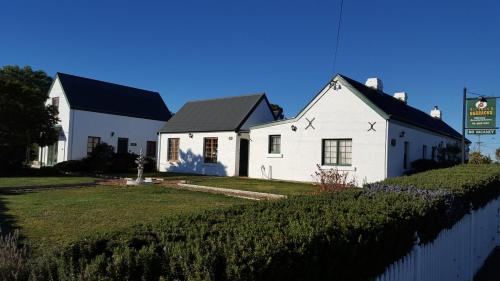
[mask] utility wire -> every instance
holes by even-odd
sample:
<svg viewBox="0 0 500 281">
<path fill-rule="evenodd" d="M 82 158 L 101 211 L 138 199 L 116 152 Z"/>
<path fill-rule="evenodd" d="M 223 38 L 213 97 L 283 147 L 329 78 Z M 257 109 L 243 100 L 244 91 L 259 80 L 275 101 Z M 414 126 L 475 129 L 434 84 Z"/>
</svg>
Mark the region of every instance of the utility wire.
<svg viewBox="0 0 500 281">
<path fill-rule="evenodd" d="M 342 18 L 343 10 L 343 4 L 344 0 L 341 0 L 340 7 L 340 11 L 337 29 L 336 45 L 335 48 L 333 64 L 333 72 L 335 75 L 336 67 L 337 55 L 339 46 L 340 38 L 340 34 Z"/>
</svg>

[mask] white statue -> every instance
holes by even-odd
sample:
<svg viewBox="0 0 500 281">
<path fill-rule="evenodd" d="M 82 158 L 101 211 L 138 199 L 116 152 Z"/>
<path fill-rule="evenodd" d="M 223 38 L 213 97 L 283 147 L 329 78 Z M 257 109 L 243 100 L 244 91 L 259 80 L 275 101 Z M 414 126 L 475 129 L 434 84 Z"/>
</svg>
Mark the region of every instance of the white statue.
<svg viewBox="0 0 500 281">
<path fill-rule="evenodd" d="M 140 184 L 144 182 L 143 176 L 143 172 L 144 168 L 145 158 L 143 155 L 142 149 L 141 147 L 140 152 L 138 157 L 135 161 L 136 164 L 138 165 L 137 170 L 138 170 L 136 182 L 138 184 Z"/>
</svg>

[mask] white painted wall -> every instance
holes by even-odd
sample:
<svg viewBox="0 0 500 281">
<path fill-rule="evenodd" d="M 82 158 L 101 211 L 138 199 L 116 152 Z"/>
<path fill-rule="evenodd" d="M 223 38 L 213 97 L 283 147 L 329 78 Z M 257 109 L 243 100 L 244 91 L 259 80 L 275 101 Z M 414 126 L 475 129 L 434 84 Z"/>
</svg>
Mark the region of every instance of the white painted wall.
<svg viewBox="0 0 500 281">
<path fill-rule="evenodd" d="M 302 181 L 315 181 L 312 176 L 317 169 L 316 165 L 321 164 L 322 150 L 322 139 L 337 139 L 348 138 L 352 139 L 352 166 L 345 167 L 341 166 L 336 167 L 340 171 L 346 171 L 356 178 L 358 185 L 368 182 L 378 181 L 385 178 L 386 140 L 386 120 L 353 94 L 345 85 L 339 90 L 325 88 L 308 106 L 305 110 L 294 119 L 275 123 L 267 126 L 253 127 L 250 131 L 250 152 L 249 177 L 256 178 L 267 178 Z M 269 135 L 281 134 L 281 155 L 268 155 L 268 141 Z M 374 127 L 377 131 L 367 131 L 370 127 L 368 122 L 376 122 Z M 305 129 L 309 123 L 306 119 L 313 120 L 313 128 Z M 298 128 L 295 132 L 291 130 L 292 124 Z M 322 167 L 328 169 L 333 167 Z"/>
<path fill-rule="evenodd" d="M 427 154 L 426 159 L 431 159 L 432 149 L 433 146 L 438 147 L 442 141 L 445 146 L 447 143 L 452 144 L 459 142 L 454 139 L 423 129 L 415 127 L 397 121 L 389 120 L 388 141 L 388 161 L 387 176 L 390 177 L 400 176 L 405 172 L 404 165 L 404 142 L 409 141 L 408 169 L 411 169 L 411 162 L 423 158 L 423 146 L 427 144 Z M 396 145 L 392 147 L 391 142 L 392 138 L 396 140 Z M 400 137 L 401 132 L 404 132 L 404 137 Z"/>
<path fill-rule="evenodd" d="M 70 113 L 70 106 L 68 101 L 65 95 L 62 87 L 58 77 L 56 77 L 49 92 L 49 97 L 46 102 L 46 106 L 52 104 L 52 98 L 59 97 L 59 101 L 58 116 L 60 120 L 57 124 L 62 127 L 62 132 L 59 137 L 58 144 L 58 153 L 57 162 L 66 161 L 68 156 L 67 153 L 69 150 L 69 134 L 71 122 Z M 39 148 L 39 160 L 46 164 L 47 160 L 47 147 Z"/>
<path fill-rule="evenodd" d="M 248 131 L 250 127 L 256 125 L 273 121 L 274 120 L 274 116 L 267 103 L 266 100 L 263 99 L 248 118 L 245 122 L 240 129 L 242 131 Z"/>
<path fill-rule="evenodd" d="M 87 156 L 87 144 L 88 136 L 100 137 L 102 142 L 112 145 L 116 150 L 118 138 L 129 138 L 128 152 L 138 154 L 142 146 L 145 155 L 148 141 L 157 141 L 157 133 L 164 125 L 164 121 L 153 120 L 131 117 L 77 110 L 72 110 L 73 128 L 72 134 L 71 151 L 70 155 L 71 159 L 80 159 Z M 131 146 L 132 143 L 136 143 L 136 146 Z M 110 134 L 114 132 L 113 136 Z"/>
<path fill-rule="evenodd" d="M 237 176 L 239 171 L 239 138 L 237 132 L 213 132 L 203 133 L 192 133 L 193 137 L 191 139 L 188 133 L 164 133 L 160 134 L 159 158 L 159 171 L 191 173 L 224 176 Z M 203 153 L 205 137 L 218 137 L 218 163 L 204 163 Z M 167 154 L 168 152 L 168 138 L 179 138 L 179 162 L 169 162 Z"/>
</svg>

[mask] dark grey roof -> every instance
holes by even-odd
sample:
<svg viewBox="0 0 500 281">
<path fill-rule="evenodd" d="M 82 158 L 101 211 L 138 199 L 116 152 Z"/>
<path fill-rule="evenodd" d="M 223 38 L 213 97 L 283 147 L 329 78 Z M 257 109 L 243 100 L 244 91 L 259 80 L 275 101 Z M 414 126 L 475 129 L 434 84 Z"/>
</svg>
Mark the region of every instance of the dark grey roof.
<svg viewBox="0 0 500 281">
<path fill-rule="evenodd" d="M 370 102 L 379 109 L 383 111 L 390 119 L 396 120 L 432 131 L 458 139 L 461 139 L 462 135 L 442 120 L 432 117 L 428 114 L 420 110 L 410 106 L 387 94 L 369 87 L 348 77 L 338 74 L 342 78 L 352 86 Z"/>
<path fill-rule="evenodd" d="M 57 72 L 60 81 L 71 108 L 74 109 L 125 116 L 164 121 L 170 120 L 171 114 L 164 102 L 159 93 L 130 87 L 91 79 L 62 73 Z"/>
<path fill-rule="evenodd" d="M 238 131 L 259 103 L 263 100 L 269 105 L 265 94 L 250 95 L 222 98 L 188 102 L 170 119 L 160 131 L 164 133 L 199 132 L 228 131 Z"/>
</svg>

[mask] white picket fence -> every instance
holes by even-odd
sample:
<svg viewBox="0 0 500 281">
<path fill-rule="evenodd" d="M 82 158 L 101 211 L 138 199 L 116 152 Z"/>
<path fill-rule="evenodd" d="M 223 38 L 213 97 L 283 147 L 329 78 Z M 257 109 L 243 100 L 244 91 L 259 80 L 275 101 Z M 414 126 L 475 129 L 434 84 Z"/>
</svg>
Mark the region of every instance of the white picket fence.
<svg viewBox="0 0 500 281">
<path fill-rule="evenodd" d="M 489 255 L 496 246 L 500 246 L 500 235 L 499 231 L 500 217 L 500 198 L 492 201 L 483 208 L 476 210 L 465 216 L 450 229 L 443 230 L 433 242 L 422 246 L 416 245 L 408 255 L 389 266 L 384 273 L 374 280 L 379 281 L 472 281 L 474 276 L 484 263 Z"/>
</svg>

